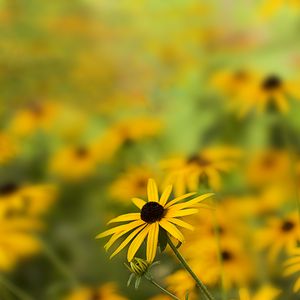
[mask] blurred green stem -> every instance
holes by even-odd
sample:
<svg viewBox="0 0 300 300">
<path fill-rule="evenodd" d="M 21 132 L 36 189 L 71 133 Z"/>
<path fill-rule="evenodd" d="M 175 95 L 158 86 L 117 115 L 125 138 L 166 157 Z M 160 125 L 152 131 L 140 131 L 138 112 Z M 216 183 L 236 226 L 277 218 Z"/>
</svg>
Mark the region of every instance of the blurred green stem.
<svg viewBox="0 0 300 300">
<path fill-rule="evenodd" d="M 192 277 L 195 281 L 197 286 L 200 290 L 203 295 L 209 300 L 214 300 L 214 298 L 210 293 L 206 287 L 202 282 L 192 270 L 185 259 L 184 258 L 180 253 L 177 248 L 173 243 L 169 237 L 168 238 L 168 243 L 171 248 L 178 259 L 182 265 L 186 270 Z"/>
<path fill-rule="evenodd" d="M 74 275 L 64 263 L 56 254 L 53 249 L 43 241 L 41 241 L 43 248 L 44 253 L 55 266 L 64 277 L 67 278 L 71 285 L 75 287 L 76 286 L 78 286 L 78 281 L 75 277 Z"/>
<path fill-rule="evenodd" d="M 7 279 L 2 276 L 0 276 L 0 284 L 3 286 L 8 290 L 15 296 L 20 300 L 34 300 L 33 298 L 24 291 L 18 287 L 13 283 Z"/>
<path fill-rule="evenodd" d="M 181 300 L 173 294 L 167 290 L 165 289 L 161 286 L 155 281 L 150 277 L 146 276 L 145 277 L 146 279 L 159 289 L 159 290 L 173 299 L 177 300 Z"/>
</svg>

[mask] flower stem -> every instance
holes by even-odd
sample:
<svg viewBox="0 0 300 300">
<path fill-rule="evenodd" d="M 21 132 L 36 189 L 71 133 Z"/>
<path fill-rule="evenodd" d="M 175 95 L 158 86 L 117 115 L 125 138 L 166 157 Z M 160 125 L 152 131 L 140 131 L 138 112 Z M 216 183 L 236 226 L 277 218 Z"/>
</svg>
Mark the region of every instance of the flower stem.
<svg viewBox="0 0 300 300">
<path fill-rule="evenodd" d="M 168 243 L 171 248 L 178 259 L 182 265 L 186 270 L 192 277 L 195 281 L 197 285 L 200 290 L 205 296 L 208 300 L 214 300 L 214 298 L 210 293 L 206 287 L 202 282 L 192 270 L 185 259 L 184 258 L 180 253 L 169 237 L 168 238 Z"/>
<path fill-rule="evenodd" d="M 164 293 L 169 296 L 173 299 L 177 300 L 181 300 L 173 294 L 167 290 L 165 289 L 161 286 L 155 281 L 151 278 L 153 277 L 145 276 L 145 278 L 160 290 Z"/>
<path fill-rule="evenodd" d="M 33 300 L 33 298 L 24 291 L 18 287 L 13 283 L 7 279 L 2 276 L 0 276 L 0 284 L 2 285 L 8 290 L 15 296 L 19 299 L 22 300 Z"/>
</svg>

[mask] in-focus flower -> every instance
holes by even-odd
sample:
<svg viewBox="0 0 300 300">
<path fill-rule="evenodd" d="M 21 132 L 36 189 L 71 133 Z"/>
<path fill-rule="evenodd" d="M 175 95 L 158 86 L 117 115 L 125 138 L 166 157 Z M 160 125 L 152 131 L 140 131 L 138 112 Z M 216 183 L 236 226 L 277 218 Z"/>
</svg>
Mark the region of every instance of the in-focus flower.
<svg viewBox="0 0 300 300">
<path fill-rule="evenodd" d="M 81 287 L 76 289 L 69 294 L 69 295 L 64 298 L 64 300 L 95 300 L 99 299 L 120 300 L 124 300 L 128 299 L 122 296 L 121 296 L 117 290 L 117 287 L 115 283 L 107 283 L 97 287 Z"/>
<path fill-rule="evenodd" d="M 162 168 L 166 171 L 167 175 L 165 180 L 164 185 L 173 184 L 175 195 L 180 195 L 188 191 L 194 191 L 199 189 L 199 185 L 206 185 L 218 191 L 221 187 L 221 175 L 223 172 L 227 172 L 233 169 L 236 164 L 237 159 L 241 156 L 241 150 L 231 147 L 217 147 L 215 148 L 209 148 L 188 157 L 180 157 L 163 161 L 162 164 Z"/>
<path fill-rule="evenodd" d="M 260 229 L 257 233 L 257 245 L 259 249 L 268 249 L 269 253 L 269 259 L 272 261 L 276 259 L 282 250 L 284 250 L 288 253 L 294 249 L 297 245 L 300 240 L 299 233 L 299 218 L 297 212 L 293 212 L 282 218 L 272 217 L 267 220 L 267 227 Z"/>
<path fill-rule="evenodd" d="M 295 248 L 290 252 L 291 256 L 285 262 L 285 267 L 286 267 L 283 274 L 285 276 L 289 276 L 293 274 L 298 274 L 298 277 L 293 287 L 293 289 L 294 293 L 298 293 L 300 290 L 300 248 L 298 247 L 296 248 Z"/>
<path fill-rule="evenodd" d="M 179 218 L 197 213 L 199 211 L 196 207 L 199 203 L 213 195 L 212 193 L 204 194 L 186 202 L 180 203 L 183 200 L 195 195 L 196 193 L 185 194 L 168 201 L 172 191 L 172 185 L 167 186 L 159 198 L 157 185 L 153 179 L 149 179 L 147 188 L 148 202 L 138 198 L 133 198 L 132 201 L 141 211 L 138 213 L 129 213 L 112 219 L 109 223 L 130 222 L 126 224 L 114 227 L 98 235 L 97 238 L 102 238 L 108 236 L 112 236 L 105 246 L 106 251 L 120 238 L 126 234 L 130 234 L 126 238 L 113 253 L 111 257 L 117 254 L 129 244 L 130 244 L 127 255 L 128 262 L 132 260 L 143 242 L 147 238 L 147 243 L 146 256 L 148 262 L 152 262 L 156 256 L 158 241 L 159 231 L 163 230 L 182 243 L 184 242 L 184 237 L 177 227 L 177 226 L 192 230 L 193 227 Z"/>
</svg>

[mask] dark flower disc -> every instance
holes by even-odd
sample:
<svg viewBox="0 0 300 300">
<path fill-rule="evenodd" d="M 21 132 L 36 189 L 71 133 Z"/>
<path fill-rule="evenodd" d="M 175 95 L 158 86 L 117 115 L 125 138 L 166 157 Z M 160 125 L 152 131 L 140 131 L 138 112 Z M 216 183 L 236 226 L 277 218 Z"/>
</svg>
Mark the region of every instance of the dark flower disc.
<svg viewBox="0 0 300 300">
<path fill-rule="evenodd" d="M 150 201 L 143 206 L 141 212 L 141 219 L 147 223 L 153 223 L 157 221 L 160 221 L 164 215 L 164 209 L 162 205 L 161 205 L 157 202 Z"/>
</svg>

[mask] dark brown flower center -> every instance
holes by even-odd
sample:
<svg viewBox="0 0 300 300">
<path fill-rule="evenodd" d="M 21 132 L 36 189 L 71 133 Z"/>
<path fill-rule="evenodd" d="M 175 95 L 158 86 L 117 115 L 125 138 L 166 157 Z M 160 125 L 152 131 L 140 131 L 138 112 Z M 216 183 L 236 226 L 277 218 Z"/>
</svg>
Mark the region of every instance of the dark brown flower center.
<svg viewBox="0 0 300 300">
<path fill-rule="evenodd" d="M 271 75 L 266 78 L 265 79 L 262 83 L 262 89 L 266 91 L 272 91 L 278 89 L 280 86 L 281 88 L 282 83 L 281 79 L 277 76 L 275 75 Z"/>
<path fill-rule="evenodd" d="M 79 158 L 84 158 L 88 156 L 89 152 L 87 148 L 83 146 L 81 146 L 76 149 L 75 150 L 75 155 Z"/>
<path fill-rule="evenodd" d="M 164 215 L 164 207 L 157 202 L 151 201 L 150 201 L 143 206 L 141 212 L 141 219 L 147 223 L 151 224 L 157 221 L 160 221 Z"/>
<path fill-rule="evenodd" d="M 202 156 L 198 155 L 193 155 L 188 158 L 187 162 L 191 164 L 193 163 L 198 165 L 202 167 L 208 166 L 210 163 L 210 161 L 206 159 Z"/>
<path fill-rule="evenodd" d="M 222 261 L 229 261 L 233 259 L 233 257 L 232 253 L 227 250 L 225 250 L 221 252 L 221 255 Z"/>
<path fill-rule="evenodd" d="M 292 230 L 295 226 L 295 225 L 292 221 L 286 220 L 288 221 L 284 221 L 281 226 L 282 231 L 287 232 Z"/>
<path fill-rule="evenodd" d="M 89 300 L 101 300 L 102 297 L 101 296 L 98 290 L 93 290 L 90 296 Z"/>
<path fill-rule="evenodd" d="M 0 187 L 0 195 L 8 195 L 12 194 L 18 190 L 18 185 L 12 182 L 10 182 L 5 184 L 1 186 Z"/>
</svg>

